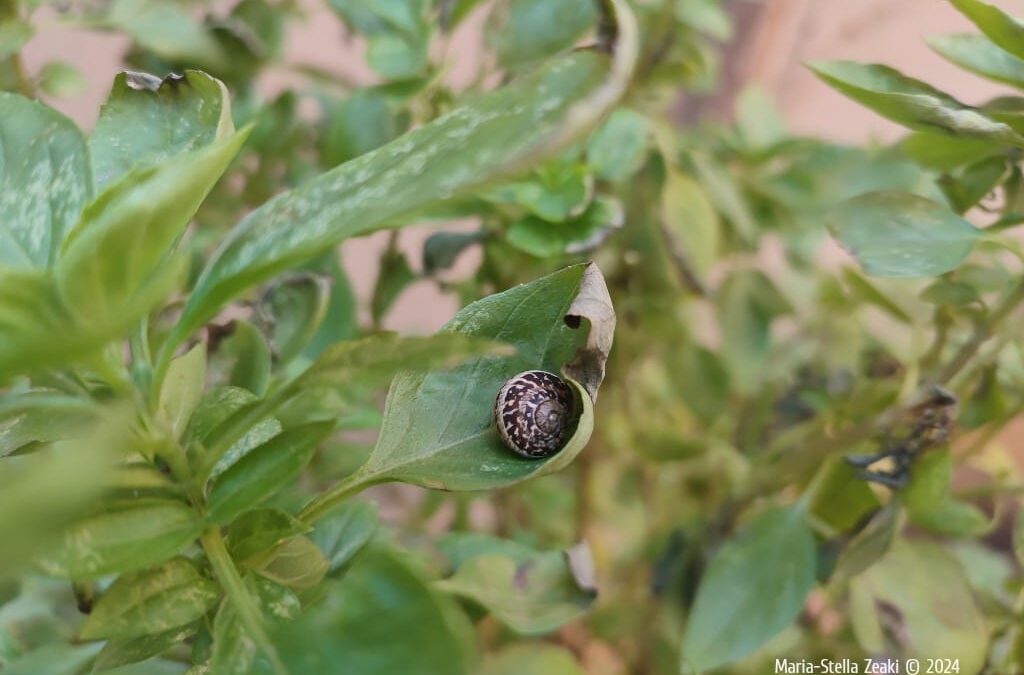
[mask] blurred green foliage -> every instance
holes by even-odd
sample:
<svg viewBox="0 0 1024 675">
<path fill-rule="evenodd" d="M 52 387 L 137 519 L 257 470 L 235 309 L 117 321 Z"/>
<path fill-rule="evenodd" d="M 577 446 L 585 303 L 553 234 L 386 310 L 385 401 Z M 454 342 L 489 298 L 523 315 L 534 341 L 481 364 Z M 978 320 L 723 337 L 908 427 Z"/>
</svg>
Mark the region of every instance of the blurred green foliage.
<svg viewBox="0 0 1024 675">
<path fill-rule="evenodd" d="M 0 665 L 5 673 L 537 673 L 543 675 L 773 671 L 777 659 L 952 658 L 961 672 L 1022 672 L 1020 530 L 1009 512 L 1021 481 L 998 438 L 1020 407 L 1024 369 L 1017 338 L 1021 300 L 1021 97 L 1010 95 L 972 106 L 884 65 L 813 63 L 825 83 L 912 131 L 893 147 L 850 148 L 790 135 L 758 89 L 737 93 L 733 120 L 680 128 L 671 114 L 678 97 L 713 93 L 722 44 L 734 35 L 728 7 L 717 0 L 644 0 L 624 9 L 584 0 L 332 0 L 319 4 L 245 0 L 211 9 L 201 2 L 118 0 L 63 4 L 6 0 L 0 15 L 0 367 Z M 618 323 L 604 384 L 579 378 L 582 419 L 564 451 L 531 462 L 507 453 L 490 424 L 492 398 L 505 378 L 531 367 L 568 373 L 613 321 L 571 309 L 607 284 Z M 64 61 L 26 72 L 19 52 L 51 20 L 128 37 L 127 73 L 118 75 L 90 135 L 36 99 L 75 94 L 83 79 Z M 1016 88 L 1024 81 L 1020 23 L 980 1 L 952 1 L 981 33 L 931 39 L 936 52 L 974 73 Z M 285 58 L 285 36 L 300 33 L 314 10 L 358 42 L 374 80 L 367 86 Z M 402 337 L 381 333 L 406 290 L 427 282 L 465 305 L 436 336 Z M 391 229 L 368 308 L 357 302 L 336 248 L 343 239 Z M 471 26 L 484 26 L 471 83 L 455 87 L 447 75 Z M 372 485 L 397 482 L 424 487 L 376 494 L 404 508 L 381 524 L 375 502 L 355 496 Z M 425 221 L 437 226 L 414 257 L 399 228 Z M 263 83 L 285 73 L 290 87 L 267 100 Z M 377 394 L 392 383 L 382 414 Z"/>
</svg>

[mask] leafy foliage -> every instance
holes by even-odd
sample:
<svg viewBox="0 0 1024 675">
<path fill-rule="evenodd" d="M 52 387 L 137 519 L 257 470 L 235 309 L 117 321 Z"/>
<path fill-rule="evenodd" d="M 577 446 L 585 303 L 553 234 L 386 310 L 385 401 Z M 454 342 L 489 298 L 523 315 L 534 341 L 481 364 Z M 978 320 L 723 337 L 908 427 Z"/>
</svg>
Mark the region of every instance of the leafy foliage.
<svg viewBox="0 0 1024 675">
<path fill-rule="evenodd" d="M 892 148 L 855 149 L 789 135 L 761 91 L 737 96 L 733 124 L 669 125 L 667 101 L 713 87 L 720 44 L 733 34 L 728 7 L 716 0 L 453 0 L 326 0 L 324 16 L 356 39 L 376 80 L 364 87 L 288 59 L 282 45 L 308 8 L 289 0 L 244 0 L 226 5 L 120 0 L 60 7 L 63 20 L 121 34 L 131 45 L 91 135 L 34 98 L 74 89 L 75 72 L 60 61 L 27 73 L 18 52 L 37 29 L 36 2 L 0 3 L 0 529 L 0 667 L 6 673 L 150 672 L 412 674 L 766 672 L 778 658 L 945 657 L 959 659 L 960 672 L 1020 670 L 1020 519 L 1015 520 L 1015 554 L 999 539 L 1020 473 L 1001 458 L 998 436 L 1021 408 L 1024 370 L 1015 338 L 1023 292 L 1020 242 L 1024 100 L 1013 93 L 972 104 L 887 66 L 842 62 L 811 65 L 825 83 L 910 131 Z M 545 369 L 569 379 L 581 412 L 566 447 L 548 459 L 528 460 L 506 451 L 492 423 L 494 395 L 506 379 L 526 369 Z M 1020 22 L 982 1 L 952 0 L 979 33 L 930 39 L 934 51 L 966 70 L 1012 88 L 1023 84 Z M 388 335 L 406 292 L 433 285 L 463 306 L 434 336 Z M 354 293 L 336 246 L 379 230 L 390 230 L 369 303 Z M 453 34 L 472 20 L 485 29 L 474 83 L 457 87 L 448 76 Z M 436 228 L 412 257 L 408 225 L 459 219 L 470 226 Z M 288 68 L 290 88 L 265 101 L 260 82 Z"/>
</svg>

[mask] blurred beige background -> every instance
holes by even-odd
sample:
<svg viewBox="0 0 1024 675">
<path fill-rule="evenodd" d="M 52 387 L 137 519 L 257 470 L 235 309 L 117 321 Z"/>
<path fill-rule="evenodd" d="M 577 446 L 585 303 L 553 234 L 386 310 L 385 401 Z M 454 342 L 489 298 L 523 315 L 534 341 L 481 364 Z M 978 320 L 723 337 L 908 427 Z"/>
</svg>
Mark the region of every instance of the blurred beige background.
<svg viewBox="0 0 1024 675">
<path fill-rule="evenodd" d="M 756 82 L 771 96 L 793 132 L 847 142 L 895 139 L 901 130 L 829 89 L 810 74 L 801 64 L 815 59 L 846 59 L 886 63 L 933 83 L 970 104 L 997 94 L 999 87 L 955 68 L 929 50 L 923 38 L 936 34 L 974 31 L 973 27 L 944 0 L 766 0 L 761 3 L 735 2 L 736 11 L 746 17 L 729 52 L 729 89 Z M 115 35 L 56 27 L 43 28 L 24 50 L 25 65 L 31 73 L 54 58 L 69 61 L 81 70 L 89 84 L 77 98 L 49 101 L 87 129 L 91 127 L 128 43 Z M 304 21 L 293 23 L 286 44 L 286 59 L 293 64 L 311 64 L 364 84 L 373 79 L 361 62 L 361 44 L 346 37 L 340 23 L 318 0 L 304 0 L 307 11 Z M 431 283 L 421 282 L 410 287 L 398 300 L 384 323 L 388 329 L 425 333 L 436 329 L 459 308 L 454 298 L 440 295 Z M 342 256 L 364 307 L 375 280 L 375 258 L 387 235 L 382 233 L 345 244 Z M 476 66 L 483 15 L 478 11 L 460 30 L 449 52 L 453 60 L 451 76 L 456 83 L 471 80 Z M 413 265 L 418 265 L 418 251 L 427 232 L 422 228 L 403 231 L 402 245 Z M 289 74 L 273 73 L 261 84 L 269 95 L 288 83 Z M 1020 11 L 1019 2 L 993 0 L 1009 12 Z M 214 11 L 230 2 L 209 3 Z"/>
</svg>

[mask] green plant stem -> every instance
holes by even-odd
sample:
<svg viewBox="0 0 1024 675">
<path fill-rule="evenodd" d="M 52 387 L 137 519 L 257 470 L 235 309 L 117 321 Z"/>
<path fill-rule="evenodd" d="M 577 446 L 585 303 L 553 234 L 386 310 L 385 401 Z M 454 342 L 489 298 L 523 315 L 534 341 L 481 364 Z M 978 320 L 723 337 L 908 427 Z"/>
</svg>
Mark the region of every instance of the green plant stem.
<svg viewBox="0 0 1024 675">
<path fill-rule="evenodd" d="M 1002 300 L 998 303 L 984 320 L 979 321 L 968 341 L 963 344 L 950 361 L 939 373 L 934 380 L 936 384 L 944 385 L 951 381 L 970 361 L 985 342 L 993 336 L 997 327 L 1024 301 L 1024 279 L 1021 279 Z"/>
<path fill-rule="evenodd" d="M 245 629 L 270 661 L 277 675 L 287 675 L 287 670 L 269 639 L 265 630 L 260 610 L 257 603 L 247 589 L 228 552 L 218 526 L 213 526 L 205 530 L 201 536 L 200 541 L 217 577 L 225 591 L 228 600 L 234 607 Z"/>
<path fill-rule="evenodd" d="M 358 471 L 312 500 L 298 513 L 297 519 L 310 526 L 348 498 L 375 484 L 382 482 L 378 477 L 363 475 Z"/>
</svg>

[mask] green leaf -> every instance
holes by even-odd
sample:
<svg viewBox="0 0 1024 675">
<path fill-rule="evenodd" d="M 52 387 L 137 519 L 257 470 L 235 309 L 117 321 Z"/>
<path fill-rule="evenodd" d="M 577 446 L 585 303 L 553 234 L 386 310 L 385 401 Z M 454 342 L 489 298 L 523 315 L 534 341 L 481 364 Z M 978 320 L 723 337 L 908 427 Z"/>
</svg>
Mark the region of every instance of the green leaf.
<svg viewBox="0 0 1024 675">
<path fill-rule="evenodd" d="M 525 459 L 506 449 L 492 423 L 494 398 L 505 381 L 519 372 L 536 368 L 557 373 L 572 359 L 586 339 L 606 335 L 609 348 L 614 320 L 604 281 L 594 266 L 578 265 L 468 305 L 446 324 L 441 333 L 499 340 L 517 347 L 516 356 L 485 356 L 469 360 L 449 372 L 405 374 L 396 377 L 386 400 L 383 426 L 373 454 L 357 474 L 362 480 L 394 480 L 448 490 L 488 489 L 507 485 L 566 466 L 588 441 L 593 425 L 591 397 L 580 391 L 583 410 L 576 433 L 563 450 L 549 458 L 540 460 Z M 594 300 L 605 319 L 580 331 L 569 327 L 566 320 L 580 327 L 575 318 L 578 298 Z M 597 376 L 593 391 L 601 383 Z M 588 323 L 596 315 L 587 314 Z"/>
<path fill-rule="evenodd" d="M 64 236 L 72 228 L 85 204 L 92 198 L 93 189 L 88 153 L 83 136 L 73 122 L 50 108 L 12 93 L 0 92 L 0 146 L 3 150 L 0 160 L 0 237 L 0 267 L 21 268 L 41 268 L 53 265 Z"/>
<path fill-rule="evenodd" d="M 297 536 L 289 539 L 280 545 L 265 564 L 261 565 L 259 569 L 260 574 L 286 587 L 301 591 L 313 588 L 322 581 L 328 570 L 329 563 L 319 548 L 307 536 Z"/>
<path fill-rule="evenodd" d="M 42 672 L 51 675 L 79 675 L 95 657 L 96 653 L 100 651 L 101 644 L 73 645 L 57 643 L 50 643 L 42 646 L 5 663 L 4 675 L 37 675 Z"/>
<path fill-rule="evenodd" d="M 565 648 L 548 643 L 540 642 L 536 643 L 518 643 L 503 648 L 485 659 L 479 675 L 520 675 L 527 673 L 542 675 L 586 675 L 571 653 Z"/>
<path fill-rule="evenodd" d="M 307 358 L 314 359 L 328 346 L 342 340 L 355 338 L 358 333 L 358 321 L 356 316 L 357 304 L 348 278 L 338 259 L 337 251 L 333 250 L 307 266 L 313 271 L 327 277 L 331 283 L 330 298 L 326 315 L 317 334 L 313 336 L 304 353 Z"/>
<path fill-rule="evenodd" d="M 263 335 L 251 324 L 240 319 L 232 321 L 229 328 L 230 334 L 217 344 L 210 358 L 209 369 L 212 373 L 209 379 L 218 384 L 244 389 L 258 396 L 262 396 L 266 391 L 271 376 L 272 360 L 270 349 Z"/>
<path fill-rule="evenodd" d="M 939 178 L 938 182 L 941 189 L 955 211 L 962 214 L 968 211 L 994 192 L 1003 182 L 1010 173 L 1010 168 L 1003 157 L 988 157 L 965 167 L 956 175 L 948 174 Z"/>
<path fill-rule="evenodd" d="M 620 108 L 612 113 L 604 123 L 593 133 L 588 141 L 586 153 L 587 163 L 598 178 L 614 182 L 622 181 L 628 178 L 641 168 L 646 158 L 650 132 L 648 119 L 643 115 L 628 108 Z"/>
<path fill-rule="evenodd" d="M 535 216 L 528 216 L 514 222 L 508 228 L 507 239 L 510 244 L 525 252 L 538 257 L 546 257 L 580 253 L 596 248 L 616 229 L 622 226 L 624 221 L 624 210 L 622 204 L 616 198 L 600 197 L 593 201 L 584 213 L 565 222 L 551 223 Z"/>
<path fill-rule="evenodd" d="M 224 601 L 214 620 L 213 637 L 213 651 L 210 661 L 210 671 L 219 675 L 248 675 L 259 670 L 254 664 L 259 659 L 259 666 L 271 672 L 269 664 L 264 661 L 257 647 L 244 628 L 232 603 Z M 258 601 L 264 616 L 275 622 L 282 622 L 299 616 L 300 602 L 292 591 L 272 581 L 258 577 L 250 577 L 244 581 Z"/>
<path fill-rule="evenodd" d="M 702 186 L 690 177 L 676 171 L 669 171 L 661 195 L 661 218 L 666 235 L 672 243 L 673 254 L 682 257 L 701 280 L 705 279 L 717 256 L 720 238 L 720 225 L 717 214 Z"/>
<path fill-rule="evenodd" d="M 35 30 L 30 23 L 18 19 L 16 12 L 13 19 L 4 16 L 0 23 L 0 60 L 19 52 L 23 45 L 33 37 Z"/>
<path fill-rule="evenodd" d="M 469 247 L 481 242 L 485 236 L 482 232 L 436 232 L 430 235 L 424 243 L 422 261 L 424 273 L 430 275 L 451 268 L 460 254 Z"/>
<path fill-rule="evenodd" d="M 435 591 L 408 566 L 393 554 L 373 548 L 363 554 L 343 579 L 326 582 L 326 598 L 306 611 L 299 620 L 279 626 L 272 637 L 290 673 L 335 673 L 338 663 L 344 663 L 347 671 L 361 675 L 467 675 L 471 672 L 469 660 L 472 632 L 467 620 L 448 598 Z M 270 673 L 270 669 L 257 669 L 256 673 Z M 322 640 L 323 635 L 332 635 L 331 640 Z"/>
<path fill-rule="evenodd" d="M 1007 52 L 1019 58 L 1024 59 L 1024 25 L 995 6 L 976 0 L 951 0 L 952 4 L 981 30 L 993 43 Z"/>
<path fill-rule="evenodd" d="M 134 169 L 162 162 L 180 153 L 198 149 L 231 134 L 233 130 L 228 92 L 220 81 L 200 71 L 186 70 L 183 75 L 170 75 L 162 80 L 144 73 L 122 72 L 116 76 L 111 93 L 103 107 L 89 140 L 93 171 L 97 186 L 104 187 Z"/>
<path fill-rule="evenodd" d="M 868 522 L 853 538 L 846 546 L 838 559 L 833 577 L 834 579 L 845 580 L 858 575 L 873 565 L 884 556 L 891 546 L 900 527 L 900 517 L 901 509 L 894 499 L 876 512 Z"/>
<path fill-rule="evenodd" d="M 108 640 L 97 656 L 93 666 L 94 672 L 103 672 L 129 664 L 138 663 L 165 652 L 192 636 L 197 630 L 195 624 L 190 624 L 154 634 L 146 635 L 134 638 L 114 639 Z"/>
<path fill-rule="evenodd" d="M 79 222 L 65 241 L 56 270 L 58 285 L 65 300 L 78 316 L 94 321 L 98 317 L 120 316 L 129 300 L 173 249 L 189 221 L 239 149 L 248 132 L 244 130 L 197 150 L 181 154 L 157 166 L 134 170 L 116 182 L 86 207 Z"/>
<path fill-rule="evenodd" d="M 84 76 L 70 63 L 63 61 L 52 61 L 47 63 L 41 68 L 37 79 L 39 88 L 49 96 L 61 98 L 69 98 L 81 95 L 88 87 L 88 83 Z"/>
<path fill-rule="evenodd" d="M 174 62 L 198 63 L 215 71 L 226 66 L 227 58 L 223 50 L 210 31 L 196 20 L 178 3 L 167 0 L 115 0 L 106 18 L 113 26 L 127 34 L 140 45 L 164 59 Z"/>
<path fill-rule="evenodd" d="M 907 193 L 893 192 L 872 192 L 848 200 L 832 211 L 829 219 L 830 231 L 858 261 L 868 275 L 882 277 L 919 277 L 936 276 L 954 269 L 961 264 L 970 252 L 982 232 L 943 206 L 928 199 Z"/>
<path fill-rule="evenodd" d="M 263 304 L 272 319 L 271 338 L 278 364 L 287 364 L 304 349 L 321 325 L 326 315 L 330 289 L 325 278 L 310 274 L 301 274 L 285 278 L 266 291 L 263 296 Z"/>
<path fill-rule="evenodd" d="M 323 553 L 328 562 L 328 575 L 337 575 L 344 571 L 360 552 L 372 539 L 378 528 L 378 521 L 376 507 L 368 502 L 354 500 L 345 503 L 328 516 L 317 523 L 310 537 Z"/>
<path fill-rule="evenodd" d="M 526 179 L 508 184 L 494 191 L 489 197 L 497 202 L 517 204 L 539 218 L 551 222 L 561 222 L 580 215 L 590 202 L 593 194 L 593 179 L 585 166 L 574 161 L 559 159 L 548 162 L 539 168 Z"/>
<path fill-rule="evenodd" d="M 839 532 L 849 531 L 862 521 L 869 512 L 879 507 L 879 501 L 865 481 L 856 476 L 848 463 L 837 457 L 832 457 L 827 460 L 812 483 L 813 489 L 813 498 L 808 507 L 810 514 L 817 520 L 827 524 Z"/>
<path fill-rule="evenodd" d="M 948 448 L 942 448 L 925 453 L 914 462 L 910 482 L 902 493 L 903 501 L 912 520 L 916 514 L 928 512 L 947 498 L 952 474 L 952 466 Z"/>
<path fill-rule="evenodd" d="M 595 25 L 597 17 L 595 4 L 586 0 L 512 0 L 500 21 L 493 29 L 493 38 L 500 62 L 505 68 L 514 69 L 539 61 L 570 47 L 590 28 Z"/>
<path fill-rule="evenodd" d="M 245 562 L 277 546 L 286 540 L 306 532 L 309 528 L 287 513 L 276 508 L 260 508 L 247 512 L 235 520 L 227 530 L 227 546 L 232 558 L 239 562 Z"/>
<path fill-rule="evenodd" d="M 475 554 L 458 561 L 454 574 L 438 582 L 438 588 L 477 603 L 515 631 L 525 634 L 543 634 L 551 632 L 582 615 L 597 597 L 597 590 L 590 585 L 591 579 L 581 580 L 573 566 L 573 561 L 582 556 L 589 561 L 590 551 L 585 544 L 575 549 L 574 558 L 566 551 L 536 551 L 522 545 L 482 535 L 461 535 L 474 540 Z"/>
<path fill-rule="evenodd" d="M 126 450 L 124 424 L 107 418 L 91 435 L 86 431 L 73 441 L 58 443 L 51 447 L 22 456 L 4 458 L 0 463 L 0 539 L 5 543 L 0 549 L 0 570 L 13 570 L 43 548 L 60 541 L 60 534 L 98 495 L 106 485 L 111 472 L 111 460 L 115 453 Z"/>
<path fill-rule="evenodd" d="M 328 125 L 323 138 L 325 163 L 329 166 L 337 165 L 376 149 L 400 135 L 403 126 L 386 95 L 372 89 L 358 90 L 330 111 Z"/>
<path fill-rule="evenodd" d="M 793 622 L 814 584 L 816 559 L 813 535 L 805 523 L 802 511 L 797 508 L 777 508 L 765 512 L 749 524 L 739 536 L 727 542 L 710 561 L 702 579 L 685 630 L 681 652 L 683 665 L 701 672 L 738 660 L 750 654 Z"/>
<path fill-rule="evenodd" d="M 927 167 L 942 171 L 947 171 L 995 155 L 1003 153 L 1001 147 L 990 140 L 973 138 L 957 137 L 935 132 L 915 132 L 907 137 L 900 145 L 904 153 L 913 160 Z"/>
<path fill-rule="evenodd" d="M 188 335 L 236 293 L 286 268 L 324 252 L 345 238 L 400 225 L 428 205 L 467 193 L 530 166 L 543 157 L 557 153 L 574 136 L 587 130 L 617 98 L 631 69 L 632 60 L 628 43 L 617 57 L 615 73 L 609 80 L 607 59 L 594 53 L 578 53 L 558 60 L 508 86 L 478 97 L 472 102 L 381 147 L 277 197 L 247 216 L 226 239 L 197 283 L 185 309 L 172 343 Z"/>
<path fill-rule="evenodd" d="M 81 638 L 87 640 L 117 638 L 131 638 L 158 633 L 181 627 L 201 617 L 214 606 L 220 596 L 220 590 L 217 583 L 200 575 L 194 564 L 186 558 L 175 558 L 155 568 L 123 575 L 101 596 L 80 631 Z"/>
<path fill-rule="evenodd" d="M 168 424 L 175 439 L 180 438 L 184 432 L 195 409 L 199 403 L 203 394 L 206 365 L 206 351 L 204 343 L 198 343 L 187 353 L 171 361 L 160 392 L 158 407 L 163 418 Z"/>
<path fill-rule="evenodd" d="M 868 65 L 845 61 L 815 62 L 810 67 L 822 80 L 842 93 L 890 120 L 916 130 L 933 131 L 937 128 L 956 135 L 989 139 L 1009 145 L 1024 146 L 1024 139 L 1009 126 L 986 117 L 982 112 L 963 103 L 923 82 L 906 76 L 894 69 L 880 65 Z"/>
<path fill-rule="evenodd" d="M 862 647 L 869 653 L 888 653 L 898 658 L 956 658 L 963 673 L 977 673 L 985 663 L 988 641 L 986 621 L 978 608 L 959 563 L 934 542 L 896 541 L 887 556 L 852 582 L 851 590 L 853 629 Z M 885 639 L 887 632 L 893 639 Z"/>
<path fill-rule="evenodd" d="M 0 459 L 30 444 L 36 443 L 43 444 L 75 437 L 86 431 L 85 426 L 96 417 L 97 410 L 77 399 L 66 398 L 47 391 L 29 391 L 17 395 L 16 399 L 9 402 L 0 397 Z"/>
<path fill-rule="evenodd" d="M 163 499 L 142 499 L 121 503 L 84 518 L 75 524 L 64 534 L 62 548 L 44 562 L 44 568 L 52 573 L 83 579 L 144 568 L 164 561 L 178 553 L 199 534 L 201 524 L 192 509 L 182 502 Z"/>
<path fill-rule="evenodd" d="M 389 309 L 405 288 L 417 279 L 416 275 L 409 266 L 404 253 L 392 243 L 380 258 L 378 275 L 374 287 L 370 303 L 371 317 L 375 326 L 379 325 Z"/>
<path fill-rule="evenodd" d="M 961 34 L 931 37 L 927 41 L 931 48 L 948 60 L 965 69 L 992 80 L 1024 89 L 1024 60 L 1004 51 L 995 45 L 988 39 L 979 35 Z"/>
<path fill-rule="evenodd" d="M 310 460 L 318 445 L 333 429 L 333 423 L 316 423 L 284 431 L 251 451 L 213 479 L 207 504 L 207 520 L 216 523 L 227 523 L 271 496 L 293 480 Z"/>
<path fill-rule="evenodd" d="M 201 449 L 207 447 L 215 440 L 222 425 L 228 423 L 232 416 L 243 409 L 254 405 L 259 399 L 247 390 L 236 387 L 223 387 L 210 390 L 203 398 L 193 415 L 188 437 L 193 443 L 192 451 L 201 454 Z M 211 472 L 211 477 L 215 477 L 231 466 L 242 457 L 280 432 L 282 427 L 277 419 L 270 417 L 264 417 L 255 421 L 245 429 L 243 434 L 219 457 Z"/>
</svg>

